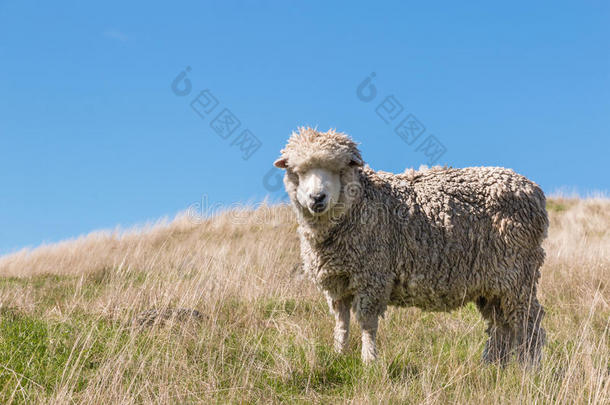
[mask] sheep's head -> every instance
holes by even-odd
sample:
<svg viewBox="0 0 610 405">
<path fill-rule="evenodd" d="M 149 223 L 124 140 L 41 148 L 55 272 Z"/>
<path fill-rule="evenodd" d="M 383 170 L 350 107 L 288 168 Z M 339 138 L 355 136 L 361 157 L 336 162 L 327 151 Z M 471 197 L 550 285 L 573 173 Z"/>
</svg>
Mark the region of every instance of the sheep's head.
<svg viewBox="0 0 610 405">
<path fill-rule="evenodd" d="M 349 203 L 349 191 L 345 189 L 347 185 L 353 186 L 357 178 L 356 173 L 363 164 L 360 153 L 355 143 L 347 135 L 331 130 L 327 132 L 320 132 L 310 128 L 300 128 L 298 132 L 293 132 L 286 146 L 281 153 L 281 157 L 275 161 L 274 166 L 287 170 L 284 182 L 288 193 L 293 203 L 301 207 L 304 214 L 316 217 L 323 217 L 337 207 L 336 211 L 342 211 Z"/>
</svg>

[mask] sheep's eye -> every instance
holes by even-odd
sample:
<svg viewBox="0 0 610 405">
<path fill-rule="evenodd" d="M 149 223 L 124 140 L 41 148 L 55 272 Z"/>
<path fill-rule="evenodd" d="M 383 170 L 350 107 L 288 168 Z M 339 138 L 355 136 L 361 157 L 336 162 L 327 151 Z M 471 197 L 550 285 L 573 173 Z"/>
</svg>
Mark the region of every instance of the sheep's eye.
<svg viewBox="0 0 610 405">
<path fill-rule="evenodd" d="M 293 175 L 298 179 L 296 180 L 300 180 L 302 175 L 302 172 L 294 170 L 292 171 Z"/>
</svg>

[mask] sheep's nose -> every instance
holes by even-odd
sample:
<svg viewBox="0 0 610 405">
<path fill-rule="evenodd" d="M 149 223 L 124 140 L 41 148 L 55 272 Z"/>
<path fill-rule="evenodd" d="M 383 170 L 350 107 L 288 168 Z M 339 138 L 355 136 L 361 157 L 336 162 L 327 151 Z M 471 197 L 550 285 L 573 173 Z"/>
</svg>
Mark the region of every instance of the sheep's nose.
<svg viewBox="0 0 610 405">
<path fill-rule="evenodd" d="M 326 198 L 326 193 L 322 192 L 321 193 L 315 194 L 310 194 L 309 197 L 313 200 L 314 204 L 320 204 L 324 202 Z"/>
</svg>

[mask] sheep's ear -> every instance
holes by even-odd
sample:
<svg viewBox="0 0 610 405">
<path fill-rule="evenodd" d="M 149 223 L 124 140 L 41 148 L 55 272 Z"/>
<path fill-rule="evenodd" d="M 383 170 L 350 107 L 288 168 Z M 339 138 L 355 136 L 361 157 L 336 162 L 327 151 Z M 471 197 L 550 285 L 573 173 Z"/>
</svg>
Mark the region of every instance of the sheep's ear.
<svg viewBox="0 0 610 405">
<path fill-rule="evenodd" d="M 362 167 L 364 164 L 362 160 L 359 157 L 355 156 L 354 155 L 350 161 L 349 166 L 354 167 Z"/>
<path fill-rule="evenodd" d="M 274 162 L 274 166 L 281 169 L 286 169 L 287 167 L 287 159 L 282 157 L 280 157 Z"/>
</svg>

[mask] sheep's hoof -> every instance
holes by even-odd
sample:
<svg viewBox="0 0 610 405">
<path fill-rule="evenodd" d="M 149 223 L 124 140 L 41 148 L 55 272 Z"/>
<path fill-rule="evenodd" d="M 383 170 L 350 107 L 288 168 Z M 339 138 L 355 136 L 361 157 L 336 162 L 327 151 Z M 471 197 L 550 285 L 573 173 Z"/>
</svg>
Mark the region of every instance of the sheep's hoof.
<svg viewBox="0 0 610 405">
<path fill-rule="evenodd" d="M 345 353 L 347 350 L 347 344 L 339 343 L 335 343 L 334 347 L 334 351 L 338 354 L 345 354 Z"/>
<path fill-rule="evenodd" d="M 367 350 L 362 352 L 362 360 L 364 364 L 370 364 L 374 363 L 377 357 L 376 353 L 373 350 L 372 352 Z"/>
<path fill-rule="evenodd" d="M 363 357 L 362 360 L 365 365 L 370 365 L 376 362 L 376 357 L 374 356 L 369 356 L 367 357 Z"/>
</svg>

